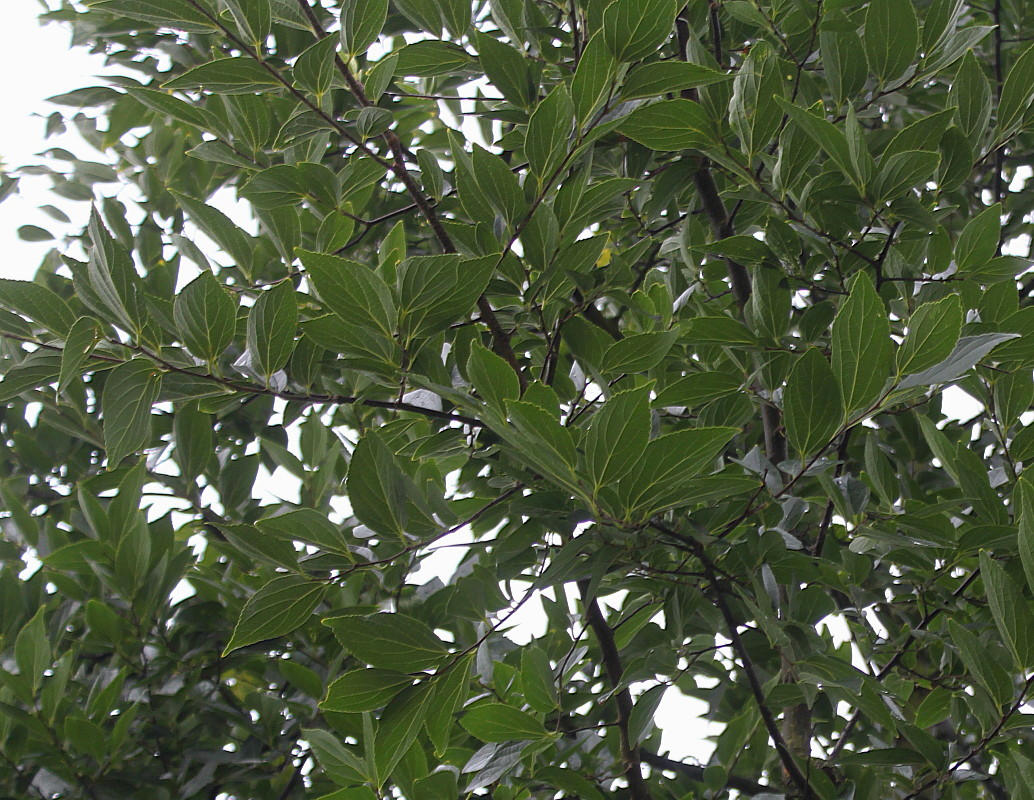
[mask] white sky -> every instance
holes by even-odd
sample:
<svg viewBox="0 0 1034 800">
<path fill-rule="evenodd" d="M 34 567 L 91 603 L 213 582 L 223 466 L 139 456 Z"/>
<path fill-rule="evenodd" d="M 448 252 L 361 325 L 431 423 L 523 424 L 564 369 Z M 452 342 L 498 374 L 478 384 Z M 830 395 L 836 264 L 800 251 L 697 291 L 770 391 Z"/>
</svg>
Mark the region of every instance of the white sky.
<svg viewBox="0 0 1034 800">
<path fill-rule="evenodd" d="M 41 27 L 36 17 L 44 9 L 38 0 L 7 0 L 3 8 L 4 45 L 0 50 L 0 105 L 6 111 L 0 131 L 0 159 L 6 169 L 41 162 L 36 154 L 52 147 L 63 146 L 87 160 L 96 160 L 96 155 L 75 133 L 44 140 L 45 120 L 57 107 L 46 102 L 46 98 L 95 83 L 90 79 L 104 71 L 103 57 L 90 54 L 84 49 L 69 50 L 70 33 L 67 27 L 53 24 Z M 18 227 L 27 224 L 38 225 L 58 235 L 74 231 L 74 226 L 62 225 L 37 209 L 40 204 L 53 203 L 82 224 L 88 213 L 88 204 L 55 198 L 48 193 L 49 178 L 27 177 L 21 181 L 21 194 L 12 196 L 0 205 L 0 277 L 30 279 L 42 258 L 54 243 L 29 243 L 17 238 Z"/>
</svg>

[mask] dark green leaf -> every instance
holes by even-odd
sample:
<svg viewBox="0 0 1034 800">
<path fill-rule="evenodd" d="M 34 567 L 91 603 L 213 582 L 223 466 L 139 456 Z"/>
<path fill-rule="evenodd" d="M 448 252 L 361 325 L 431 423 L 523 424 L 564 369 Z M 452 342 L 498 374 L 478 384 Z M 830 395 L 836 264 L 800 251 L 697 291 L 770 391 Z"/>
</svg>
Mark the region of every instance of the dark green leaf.
<svg viewBox="0 0 1034 800">
<path fill-rule="evenodd" d="M 870 70 L 884 83 L 890 82 L 902 75 L 912 63 L 917 53 L 919 41 L 918 23 L 912 3 L 903 3 L 896 0 L 870 0 L 865 18 L 864 47 Z"/>
<path fill-rule="evenodd" d="M 342 645 L 358 659 L 373 667 L 407 673 L 416 673 L 439 666 L 448 654 L 443 644 L 428 626 L 413 617 L 398 613 L 379 613 L 368 616 L 349 616 L 326 619 L 322 622 L 331 629 Z"/>
<path fill-rule="evenodd" d="M 384 707 L 404 688 L 412 684 L 413 680 L 411 676 L 399 672 L 383 669 L 370 668 L 350 671 L 331 683 L 328 688 L 326 697 L 319 705 L 325 711 L 353 713 L 374 710 Z"/>
<path fill-rule="evenodd" d="M 247 346 L 253 358 L 253 367 L 267 380 L 285 365 L 295 346 L 295 335 L 298 323 L 298 315 L 294 289 L 289 281 L 282 281 L 273 288 L 261 294 L 249 313 L 247 328 Z"/>
<path fill-rule="evenodd" d="M 229 295 L 219 284 L 210 272 L 204 271 L 197 278 L 181 290 L 175 300 L 173 313 L 176 326 L 185 345 L 194 355 L 208 362 L 214 362 L 230 344 L 236 331 L 236 305 Z"/>
<path fill-rule="evenodd" d="M 603 37 L 610 51 L 619 62 L 636 62 L 657 51 L 672 33 L 674 20 L 679 7 L 671 0 L 617 0 L 606 7 L 603 16 Z"/>
<path fill-rule="evenodd" d="M 632 70 L 624 80 L 621 90 L 621 98 L 625 100 L 656 97 L 665 94 L 727 81 L 731 76 L 697 64 L 679 61 L 662 61 L 642 65 Z"/>
<path fill-rule="evenodd" d="M 713 126 L 700 104 L 684 99 L 663 101 L 638 108 L 618 127 L 622 134 L 654 150 L 668 151 L 705 148 L 714 141 Z"/>
<path fill-rule="evenodd" d="M 998 248 L 1001 231 L 1001 223 L 1002 207 L 1000 203 L 996 203 L 971 219 L 961 233 L 955 247 L 955 259 L 960 272 L 972 271 L 984 265 L 994 257 Z"/>
<path fill-rule="evenodd" d="M 805 458 L 812 456 L 830 442 L 839 429 L 844 417 L 844 403 L 837 377 L 825 359 L 817 349 L 812 348 L 799 358 L 787 381 L 783 397 L 783 406 L 787 437 L 793 447 Z"/>
<path fill-rule="evenodd" d="M 340 36 L 343 52 L 349 57 L 361 56 L 375 42 L 380 34 L 386 20 L 388 5 L 387 0 L 346 0 L 341 4 L 340 19 Z"/>
<path fill-rule="evenodd" d="M 897 373 L 901 375 L 923 371 L 941 362 L 951 354 L 959 338 L 963 320 L 962 308 L 958 296 L 949 296 L 939 301 L 921 305 L 909 319 L 908 332 L 897 354 Z"/>
<path fill-rule="evenodd" d="M 135 359 L 119 365 L 110 372 L 105 383 L 102 401 L 102 415 L 104 423 L 104 437 L 109 469 L 115 469 L 125 457 L 146 447 L 151 441 L 151 412 L 160 390 L 161 376 L 153 364 L 145 359 Z"/>
<path fill-rule="evenodd" d="M 243 56 L 231 58 L 222 58 L 193 68 L 174 79 L 163 84 L 162 88 L 174 90 L 198 90 L 220 94 L 249 94 L 282 85 L 276 68 L 271 66 L 265 67 L 249 57 Z"/>
<path fill-rule="evenodd" d="M 534 717 L 527 713 L 501 703 L 486 703 L 471 710 L 462 717 L 461 724 L 471 734 L 485 742 L 505 742 L 509 741 L 542 738 L 547 735 L 541 723 Z"/>
<path fill-rule="evenodd" d="M 889 323 L 885 308 L 866 273 L 859 273 L 852 285 L 849 298 L 843 303 L 834 320 L 832 334 L 832 367 L 840 387 L 844 409 L 849 412 L 867 408 L 878 400 L 892 372 L 893 354 Z"/>
<path fill-rule="evenodd" d="M 230 640 L 223 652 L 224 657 L 235 650 L 259 642 L 279 637 L 292 632 L 307 622 L 324 597 L 327 587 L 325 582 L 312 580 L 301 575 L 282 575 L 267 583 L 252 596 L 242 610 Z"/>
</svg>

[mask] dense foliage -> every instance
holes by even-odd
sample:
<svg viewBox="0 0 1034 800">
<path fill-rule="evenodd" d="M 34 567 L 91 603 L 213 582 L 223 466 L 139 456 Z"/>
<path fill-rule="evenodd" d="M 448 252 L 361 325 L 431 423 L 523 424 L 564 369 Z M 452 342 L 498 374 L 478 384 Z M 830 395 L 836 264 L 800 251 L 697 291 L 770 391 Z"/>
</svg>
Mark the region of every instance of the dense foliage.
<svg viewBox="0 0 1034 800">
<path fill-rule="evenodd" d="M 1026 282 L 1034 121 L 1034 7 L 1020 0 L 564 0 L 63 0 L 44 17 L 71 24 L 75 43 L 105 53 L 120 78 L 58 98 L 50 133 L 73 123 L 100 155 L 90 162 L 63 150 L 27 172 L 52 175 L 59 202 L 93 202 L 91 221 L 46 257 L 33 283 L 1 280 L 0 545 L 0 792 L 5 797 L 247 799 L 530 798 L 1032 798 L 1034 489 L 1022 473 L 1033 457 L 1034 315 Z M 701 700 L 716 736 L 688 762 L 666 756 L 656 713 L 680 694 Z M 980 411 L 962 422 L 945 414 L 941 391 L 957 385 Z M 254 223 L 233 223 L 235 197 Z"/>
</svg>

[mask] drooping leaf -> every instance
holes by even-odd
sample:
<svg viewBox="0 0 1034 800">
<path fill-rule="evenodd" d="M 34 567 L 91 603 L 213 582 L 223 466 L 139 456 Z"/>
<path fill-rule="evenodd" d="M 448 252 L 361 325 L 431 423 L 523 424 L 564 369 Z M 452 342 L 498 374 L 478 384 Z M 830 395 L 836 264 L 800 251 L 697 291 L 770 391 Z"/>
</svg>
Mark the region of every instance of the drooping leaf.
<svg viewBox="0 0 1034 800">
<path fill-rule="evenodd" d="M 476 707 L 465 714 L 460 722 L 465 729 L 480 740 L 487 742 L 504 742 L 517 740 L 542 738 L 547 734 L 541 723 L 530 714 L 501 703 L 488 703 Z"/>
<path fill-rule="evenodd" d="M 208 362 L 214 362 L 231 342 L 236 330 L 236 304 L 208 271 L 204 271 L 196 279 L 182 289 L 176 298 L 173 311 L 176 326 L 186 346 L 194 355 Z"/>
<path fill-rule="evenodd" d="M 388 4 L 386 0 L 347 0 L 341 6 L 340 17 L 340 35 L 343 51 L 350 57 L 363 54 L 379 36 L 386 20 Z"/>
<path fill-rule="evenodd" d="M 300 575 L 282 575 L 269 582 L 253 595 L 243 609 L 230 640 L 223 652 L 224 657 L 236 650 L 255 643 L 279 637 L 292 632 L 309 620 L 325 595 L 327 584 L 322 581 L 315 581 Z"/>
<path fill-rule="evenodd" d="M 688 99 L 678 99 L 659 102 L 639 107 L 618 127 L 622 134 L 654 150 L 667 151 L 705 148 L 713 141 L 712 124 L 700 104 Z"/>
<path fill-rule="evenodd" d="M 810 457 L 830 442 L 842 423 L 844 414 L 844 403 L 839 381 L 832 368 L 817 349 L 812 348 L 799 358 L 788 379 L 783 396 L 783 407 L 787 436 L 790 443 L 803 457 Z"/>
<path fill-rule="evenodd" d="M 415 618 L 399 613 L 380 613 L 367 616 L 350 616 L 325 619 L 324 624 L 330 627 L 342 645 L 358 659 L 376 668 L 407 673 L 414 673 L 437 667 L 447 656 L 447 649 L 429 627 Z"/>
<path fill-rule="evenodd" d="M 127 456 L 144 448 L 151 441 L 151 421 L 152 407 L 157 399 L 161 383 L 161 375 L 152 363 L 142 358 L 128 361 L 114 368 L 107 377 L 102 398 L 102 415 L 104 422 L 104 437 L 109 469 L 113 469 Z"/>
<path fill-rule="evenodd" d="M 285 365 L 294 349 L 298 315 L 294 288 L 289 281 L 284 281 L 260 295 L 248 315 L 247 336 L 248 349 L 254 360 L 253 365 L 261 375 L 268 379 Z"/>
<path fill-rule="evenodd" d="M 839 384 L 844 407 L 849 412 L 867 407 L 877 400 L 891 375 L 893 360 L 893 354 L 888 317 L 882 302 L 866 273 L 860 273 L 853 282 L 849 298 L 843 303 L 834 320 L 832 332 L 832 368 Z"/>
</svg>

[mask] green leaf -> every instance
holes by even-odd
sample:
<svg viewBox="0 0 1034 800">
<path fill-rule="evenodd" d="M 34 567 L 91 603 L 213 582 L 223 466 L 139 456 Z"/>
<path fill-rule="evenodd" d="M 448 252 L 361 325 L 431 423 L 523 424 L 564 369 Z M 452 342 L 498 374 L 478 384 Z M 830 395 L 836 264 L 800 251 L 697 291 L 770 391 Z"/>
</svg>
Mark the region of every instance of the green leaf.
<svg viewBox="0 0 1034 800">
<path fill-rule="evenodd" d="M 651 332 L 626 337 L 610 345 L 603 355 L 601 367 L 602 372 L 613 375 L 639 373 L 647 371 L 660 364 L 671 348 L 678 337 L 678 330 Z"/>
<path fill-rule="evenodd" d="M 248 266 L 252 258 L 253 248 L 250 238 L 221 211 L 199 200 L 178 192 L 172 192 L 178 203 L 189 215 L 192 221 L 235 261 L 247 275 Z"/>
<path fill-rule="evenodd" d="M 866 273 L 859 273 L 852 284 L 849 296 L 837 313 L 832 330 L 832 367 L 841 390 L 844 409 L 849 412 L 869 407 L 879 398 L 892 372 L 893 353 L 889 322 L 883 303 Z"/>
<path fill-rule="evenodd" d="M 336 72 L 337 42 L 334 37 L 329 36 L 322 39 L 303 52 L 297 59 L 294 65 L 293 72 L 294 82 L 321 98 L 329 91 L 333 83 Z"/>
<path fill-rule="evenodd" d="M 258 520 L 254 525 L 266 535 L 290 543 L 300 541 L 330 552 L 350 556 L 349 541 L 336 525 L 329 520 L 325 514 L 310 508 L 301 508 Z"/>
<path fill-rule="evenodd" d="M 729 80 L 733 76 L 693 63 L 671 60 L 641 65 L 629 72 L 622 85 L 620 95 L 623 100 L 657 97 L 666 94 L 709 85 Z"/>
<path fill-rule="evenodd" d="M 757 338 L 739 321 L 726 316 L 705 316 L 693 317 L 685 326 L 685 334 L 688 341 L 698 344 L 713 344 L 732 347 L 755 346 L 759 343 Z"/>
<path fill-rule="evenodd" d="M 396 328 L 398 317 L 391 291 L 375 271 L 356 262 L 335 256 L 317 253 L 299 249 L 297 253 L 313 283 L 317 293 L 327 308 L 346 324 L 357 325 L 392 336 Z"/>
<path fill-rule="evenodd" d="M 451 43 L 432 41 L 418 41 L 404 47 L 397 51 L 398 59 L 396 70 L 397 76 L 418 77 L 430 77 L 460 72 L 474 60 L 463 48 Z"/>
<path fill-rule="evenodd" d="M 522 649 L 520 673 L 524 697 L 533 710 L 543 713 L 555 712 L 559 702 L 559 695 L 552 667 L 546 654 L 540 647 L 526 646 Z"/>
<path fill-rule="evenodd" d="M 1014 513 L 1018 523 L 1018 547 L 1024 572 L 1026 576 L 1028 588 L 1034 589 L 1034 486 L 1027 477 L 1021 477 L 1017 483 L 1017 490 L 1014 495 L 1018 507 Z"/>
<path fill-rule="evenodd" d="M 182 476 L 192 483 L 204 472 L 214 454 L 214 440 L 211 417 L 199 410 L 195 402 L 179 406 L 176 410 L 173 423 L 173 440 L 175 444 L 174 455 Z"/>
<path fill-rule="evenodd" d="M 994 257 L 998 249 L 1002 226 L 1002 204 L 996 203 L 969 220 L 959 237 L 955 247 L 955 260 L 960 273 L 971 271 L 983 266 Z"/>
<path fill-rule="evenodd" d="M 27 391 L 49 384 L 59 378 L 62 358 L 60 354 L 42 350 L 38 350 L 27 355 L 20 363 L 6 370 L 0 383 L 0 402 L 7 402 Z"/>
<path fill-rule="evenodd" d="M 901 389 L 955 382 L 1000 344 L 1011 339 L 1019 338 L 1019 334 L 1000 334 L 992 333 L 960 338 L 951 353 L 946 359 L 918 373 L 910 374 L 898 384 L 897 388 Z"/>
<path fill-rule="evenodd" d="M 294 288 L 289 281 L 283 281 L 260 295 L 248 315 L 247 332 L 247 347 L 253 358 L 253 365 L 258 373 L 267 380 L 286 364 L 295 346 L 295 335 L 298 324 L 298 315 Z"/>
<path fill-rule="evenodd" d="M 825 72 L 825 77 L 833 97 L 839 107 L 846 99 L 854 97 L 863 87 L 867 76 L 866 64 L 859 56 L 863 51 L 862 41 L 854 30 L 821 30 L 819 37 L 821 59 Z"/>
<path fill-rule="evenodd" d="M 405 673 L 414 673 L 438 667 L 448 655 L 445 646 L 429 627 L 415 618 L 400 613 L 387 612 L 364 616 L 349 616 L 324 619 L 323 624 L 329 627 L 343 646 L 357 658 L 373 667 Z"/>
<path fill-rule="evenodd" d="M 470 673 L 475 654 L 471 653 L 452 664 L 444 674 L 439 673 L 433 684 L 434 695 L 430 702 L 425 720 L 425 727 L 437 754 L 443 754 L 448 748 L 455 722 L 454 716 L 462 707 L 469 693 Z"/>
<path fill-rule="evenodd" d="M 610 52 L 618 61 L 627 62 L 638 61 L 657 51 L 671 35 L 678 7 L 673 0 L 617 0 L 606 7 L 603 16 L 603 37 Z"/>
<path fill-rule="evenodd" d="M 388 0 L 344 0 L 340 12 L 340 37 L 343 51 L 348 58 L 364 54 L 367 50 L 378 38 L 387 18 Z"/>
<path fill-rule="evenodd" d="M 478 32 L 476 39 L 481 66 L 490 83 L 499 90 L 508 101 L 517 106 L 528 108 L 535 98 L 537 91 L 537 83 L 531 62 L 521 53 L 511 45 L 500 42 L 497 38 Z"/>
<path fill-rule="evenodd" d="M 578 122 L 582 124 L 586 123 L 603 104 L 612 88 L 617 72 L 617 63 L 604 42 L 602 34 L 596 33 L 586 46 L 577 65 L 571 87 L 571 93 Z"/>
<path fill-rule="evenodd" d="M 565 84 L 560 83 L 547 97 L 538 104 L 530 118 L 525 140 L 525 153 L 532 171 L 542 182 L 551 177 L 554 171 L 568 153 L 571 134 L 574 121 L 574 106 Z"/>
<path fill-rule="evenodd" d="M 865 27 L 863 39 L 865 54 L 870 69 L 882 83 L 888 83 L 901 76 L 913 62 L 918 51 L 919 35 L 917 18 L 912 4 L 895 0 L 870 0 L 865 19 Z"/>
<path fill-rule="evenodd" d="M 1012 135 L 1022 127 L 1024 119 L 1034 99 L 1034 44 L 1024 50 L 1011 67 L 1002 86 L 1000 98 L 997 107 L 997 132 L 999 137 L 1004 139 Z"/>
<path fill-rule="evenodd" d="M 921 186 L 932 180 L 940 162 L 940 154 L 933 152 L 915 150 L 897 153 L 885 159 L 869 191 L 870 196 L 877 202 L 892 200 L 908 193 L 917 186 Z"/>
<path fill-rule="evenodd" d="M 439 332 L 454 322 L 469 315 L 486 289 L 500 256 L 488 256 L 476 259 L 462 260 L 457 254 L 420 256 L 407 259 L 400 264 L 397 270 L 399 305 L 399 327 L 405 341 L 413 341 Z"/>
<path fill-rule="evenodd" d="M 382 780 L 388 778 L 399 762 L 407 753 L 424 723 L 434 695 L 432 686 L 425 682 L 404 689 L 388 706 L 378 720 L 375 749 L 377 775 Z"/>
<path fill-rule="evenodd" d="M 947 623 L 950 636 L 966 669 L 976 682 L 984 687 L 999 705 L 1011 700 L 1013 693 L 1012 685 L 1004 668 L 993 659 L 974 634 L 962 626 L 954 619 L 949 619 Z"/>
<path fill-rule="evenodd" d="M 594 416 L 583 438 L 583 446 L 587 468 L 595 490 L 611 485 L 635 468 L 645 449 L 649 438 L 651 422 L 649 403 L 650 385 L 638 389 L 619 393 L 610 398 Z"/>
<path fill-rule="evenodd" d="M 991 87 L 982 67 L 970 51 L 961 62 L 949 92 L 949 106 L 955 106 L 955 121 L 961 131 L 971 144 L 977 144 L 987 135 L 992 109 L 992 96 Z"/>
<path fill-rule="evenodd" d="M 76 321 L 76 316 L 66 302 L 57 294 L 41 284 L 0 278 L 0 306 L 22 315 L 61 336 L 67 335 Z"/>
<path fill-rule="evenodd" d="M 637 108 L 619 127 L 619 132 L 651 149 L 665 151 L 706 148 L 714 142 L 713 124 L 700 104 L 687 99 L 675 99 L 662 101 Z"/>
<path fill-rule="evenodd" d="M 511 420 L 516 428 L 539 445 L 543 451 L 543 455 L 550 459 L 556 459 L 568 468 L 573 468 L 577 460 L 576 449 L 571 430 L 563 426 L 545 409 L 530 402 L 508 400 L 505 404 Z"/>
<path fill-rule="evenodd" d="M 274 67 L 264 67 L 250 57 L 240 57 L 222 58 L 193 68 L 161 86 L 165 90 L 197 90 L 219 94 L 250 94 L 267 90 L 271 87 L 283 85 Z"/>
<path fill-rule="evenodd" d="M 353 670 L 346 673 L 329 685 L 325 699 L 320 704 L 321 710 L 334 712 L 353 713 L 376 710 L 385 706 L 406 687 L 412 685 L 413 681 L 411 676 L 392 670 L 372 668 Z"/>
<path fill-rule="evenodd" d="M 564 791 L 566 797 L 576 797 L 582 800 L 605 800 L 604 796 L 596 786 L 588 779 L 573 769 L 560 767 L 547 766 L 547 767 L 536 770 L 535 777 L 537 781 Z"/>
<path fill-rule="evenodd" d="M 703 372 L 685 376 L 674 381 L 659 392 L 653 403 L 654 407 L 685 406 L 690 408 L 715 399 L 737 393 L 742 389 L 742 380 L 735 375 L 723 372 Z"/>
<path fill-rule="evenodd" d="M 1034 624 L 1021 588 L 1015 584 L 999 563 L 990 557 L 986 551 L 982 550 L 979 555 L 980 570 L 992 615 L 998 630 L 1013 656 L 1017 669 L 1023 671 L 1031 664 L 1034 656 Z"/>
<path fill-rule="evenodd" d="M 14 643 L 14 659 L 21 677 L 28 682 L 34 695 L 38 692 L 47 671 L 52 665 L 53 655 L 50 643 L 47 637 L 44 611 L 42 607 L 19 631 Z"/>
<path fill-rule="evenodd" d="M 210 16 L 204 13 L 204 3 L 193 5 L 187 0 L 91 0 L 90 6 L 115 14 L 150 23 L 156 26 L 166 26 L 187 32 L 202 33 L 210 33 L 218 29 L 215 13 Z"/>
<path fill-rule="evenodd" d="M 86 316 L 75 321 L 69 332 L 61 353 L 61 367 L 57 389 L 59 394 L 64 392 L 75 378 L 79 377 L 89 357 L 100 338 L 99 324 L 93 319 Z"/>
<path fill-rule="evenodd" d="M 272 21 L 272 11 L 269 0 L 222 0 L 242 35 L 248 43 L 260 51 L 271 31 Z"/>
<path fill-rule="evenodd" d="M 405 476 L 391 452 L 380 437 L 373 432 L 368 432 L 359 442 L 353 452 L 347 479 L 347 487 L 355 515 L 363 524 L 380 533 L 389 533 L 403 539 L 407 524 L 406 503 L 407 484 Z"/>
<path fill-rule="evenodd" d="M 936 687 L 925 697 L 916 712 L 914 723 L 917 728 L 927 729 L 948 718 L 950 713 L 953 694 L 950 690 L 943 687 Z"/>
<path fill-rule="evenodd" d="M 105 447 L 109 470 L 116 468 L 125 457 L 146 447 L 151 441 L 151 411 L 158 397 L 162 377 L 153 364 L 145 359 L 135 359 L 116 366 L 107 376 L 102 397 L 102 411 Z"/>
<path fill-rule="evenodd" d="M 223 657 L 236 650 L 249 645 L 289 634 L 299 628 L 309 620 L 326 593 L 327 585 L 324 581 L 315 581 L 301 575 L 281 575 L 263 586 L 248 600 L 241 613 L 229 642 L 223 650 Z"/>
<path fill-rule="evenodd" d="M 630 743 L 635 747 L 646 738 L 655 727 L 655 721 L 658 708 L 668 687 L 665 682 L 649 689 L 641 694 L 636 700 L 628 722 Z"/>
<path fill-rule="evenodd" d="M 302 734 L 311 747 L 322 769 L 332 780 L 341 785 L 350 786 L 356 783 L 363 783 L 372 778 L 367 775 L 368 771 L 361 758 L 352 752 L 350 747 L 343 744 L 328 731 L 319 729 L 302 730 Z"/>
<path fill-rule="evenodd" d="M 958 296 L 952 295 L 935 302 L 922 304 L 913 314 L 908 323 L 908 332 L 897 354 L 897 375 L 920 372 L 940 363 L 950 356 L 959 339 L 963 321 L 962 307 Z"/>
<path fill-rule="evenodd" d="M 532 715 L 501 703 L 486 703 L 470 710 L 461 718 L 461 725 L 476 738 L 486 742 L 503 742 L 544 738 L 547 734 L 541 723 Z"/>
<path fill-rule="evenodd" d="M 858 186 L 862 185 L 851 158 L 849 146 L 844 133 L 828 121 L 777 96 L 776 101 L 795 124 L 807 134 L 830 158 L 841 171 Z"/>
<path fill-rule="evenodd" d="M 816 348 L 810 348 L 796 363 L 787 381 L 783 396 L 784 421 L 788 439 L 793 447 L 805 458 L 812 456 L 821 448 L 826 446 L 838 431 L 844 417 L 844 404 L 838 380 L 826 360 Z"/>
<path fill-rule="evenodd" d="M 18 228 L 17 233 L 18 237 L 23 241 L 30 242 L 41 242 L 54 240 L 54 235 L 45 229 L 35 225 L 23 225 Z"/>
<path fill-rule="evenodd" d="M 72 745 L 74 749 L 92 757 L 98 762 L 102 762 L 107 754 L 106 736 L 104 730 L 94 722 L 79 716 L 70 716 L 65 718 L 63 729 L 64 736 Z"/>
<path fill-rule="evenodd" d="M 712 468 L 717 458 L 738 430 L 733 427 L 687 429 L 664 435 L 650 441 L 632 470 L 618 482 L 617 493 L 627 519 L 648 517 L 671 504 L 670 493 L 687 484 L 691 479 Z M 685 502 L 692 502 L 692 497 L 686 492 Z"/>
<path fill-rule="evenodd" d="M 174 301 L 173 316 L 178 331 L 186 347 L 196 356 L 210 363 L 216 361 L 230 344 L 236 331 L 236 303 L 209 272 L 203 271 L 197 278 L 182 289 Z"/>
<path fill-rule="evenodd" d="M 505 411 L 505 400 L 517 400 L 520 395 L 520 386 L 518 376 L 506 361 L 479 343 L 475 343 L 471 348 L 466 368 L 468 378 L 473 386 L 489 406 L 498 411 Z"/>
<path fill-rule="evenodd" d="M 752 159 L 778 134 L 782 124 L 783 112 L 774 101 L 775 97 L 782 95 L 784 80 L 781 67 L 773 57 L 767 45 L 760 44 L 753 47 L 736 75 L 730 106 L 730 123 L 740 140 L 740 148 Z"/>
</svg>

